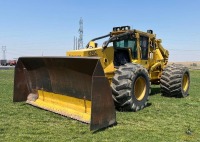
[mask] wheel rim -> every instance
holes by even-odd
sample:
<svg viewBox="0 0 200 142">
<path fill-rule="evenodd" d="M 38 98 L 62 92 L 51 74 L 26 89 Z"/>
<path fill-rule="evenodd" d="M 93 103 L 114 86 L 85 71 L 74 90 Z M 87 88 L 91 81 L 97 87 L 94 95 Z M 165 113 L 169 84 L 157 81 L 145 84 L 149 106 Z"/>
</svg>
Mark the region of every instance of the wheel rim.
<svg viewBox="0 0 200 142">
<path fill-rule="evenodd" d="M 138 77 L 135 82 L 134 87 L 134 94 L 136 99 L 140 101 L 144 98 L 146 91 L 146 82 L 144 78 L 145 77 Z"/>
<path fill-rule="evenodd" d="M 183 77 L 182 86 L 183 91 L 186 92 L 189 86 L 189 76 L 186 72 Z"/>
</svg>

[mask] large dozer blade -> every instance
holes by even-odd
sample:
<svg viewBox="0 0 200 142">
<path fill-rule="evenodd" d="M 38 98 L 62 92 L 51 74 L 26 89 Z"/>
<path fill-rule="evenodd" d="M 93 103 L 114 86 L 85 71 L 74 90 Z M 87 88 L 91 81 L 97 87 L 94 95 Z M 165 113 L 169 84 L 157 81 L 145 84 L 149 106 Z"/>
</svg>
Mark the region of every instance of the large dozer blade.
<svg viewBox="0 0 200 142">
<path fill-rule="evenodd" d="M 83 122 L 90 123 L 90 130 L 95 131 L 107 127 L 116 123 L 116 116 L 114 104 L 112 99 L 111 90 L 108 80 L 105 76 L 103 69 L 100 62 L 100 58 L 90 58 L 56 57 L 20 57 L 15 68 L 14 85 L 14 92 L 13 101 L 16 102 L 25 101 L 29 104 L 66 116 L 79 120 Z"/>
</svg>

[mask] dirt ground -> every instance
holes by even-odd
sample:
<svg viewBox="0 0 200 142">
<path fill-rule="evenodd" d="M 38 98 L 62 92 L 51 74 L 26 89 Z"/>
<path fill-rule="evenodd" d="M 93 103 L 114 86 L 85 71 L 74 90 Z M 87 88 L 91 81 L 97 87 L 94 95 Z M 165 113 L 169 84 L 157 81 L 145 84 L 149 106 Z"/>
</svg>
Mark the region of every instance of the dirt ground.
<svg viewBox="0 0 200 142">
<path fill-rule="evenodd" d="M 200 61 L 193 61 L 189 62 L 169 62 L 169 64 L 173 64 L 173 63 L 177 64 L 181 64 L 189 68 L 189 69 L 193 69 L 200 70 Z"/>
</svg>

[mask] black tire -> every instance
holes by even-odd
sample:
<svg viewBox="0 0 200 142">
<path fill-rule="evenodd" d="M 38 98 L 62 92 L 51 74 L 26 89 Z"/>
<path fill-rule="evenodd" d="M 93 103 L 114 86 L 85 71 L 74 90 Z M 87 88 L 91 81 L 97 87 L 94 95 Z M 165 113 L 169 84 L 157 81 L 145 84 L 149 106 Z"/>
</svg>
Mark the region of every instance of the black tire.
<svg viewBox="0 0 200 142">
<path fill-rule="evenodd" d="M 129 63 L 119 67 L 114 76 L 112 80 L 112 85 L 111 83 L 113 97 L 116 109 L 122 111 L 137 111 L 143 109 L 147 104 L 148 99 L 149 97 L 150 87 L 150 83 L 148 73 L 146 69 L 142 66 L 138 64 Z"/>
<path fill-rule="evenodd" d="M 164 96 L 171 97 L 187 97 L 190 85 L 190 76 L 189 69 L 186 67 L 182 65 L 176 64 L 171 64 L 173 65 L 168 65 L 163 71 L 163 72 L 161 76 L 160 84 L 161 88 L 161 92 Z"/>
</svg>

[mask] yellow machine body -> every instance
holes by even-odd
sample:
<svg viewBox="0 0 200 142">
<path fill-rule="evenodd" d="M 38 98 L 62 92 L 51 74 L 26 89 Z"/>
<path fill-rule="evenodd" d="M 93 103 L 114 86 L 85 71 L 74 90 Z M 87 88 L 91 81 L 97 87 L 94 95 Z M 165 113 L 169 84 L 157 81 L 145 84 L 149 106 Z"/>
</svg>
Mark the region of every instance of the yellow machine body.
<svg viewBox="0 0 200 142">
<path fill-rule="evenodd" d="M 137 57 L 138 58 L 133 58 L 131 48 L 127 47 L 129 49 L 127 49 L 129 53 L 129 59 L 130 57 L 132 63 L 136 63 L 142 65 L 148 70 L 150 79 L 152 84 L 158 84 L 160 80 L 162 72 L 163 68 L 164 69 L 168 62 L 169 53 L 168 50 L 164 49 L 162 45 L 161 44 L 162 41 L 160 39 L 156 39 L 156 35 L 152 33 L 144 32 L 137 30 L 132 30 L 135 39 L 136 39 Z M 112 79 L 116 70 L 114 63 L 114 55 L 115 49 L 112 45 L 108 47 L 107 47 L 104 51 L 102 47 L 95 47 L 95 43 L 94 41 L 90 41 L 88 45 L 88 48 L 84 49 L 69 51 L 66 54 L 66 56 L 73 57 L 100 57 L 101 64 L 104 70 L 104 72 L 109 81 L 110 83 Z M 142 52 L 140 44 L 140 38 L 141 36 L 146 37 L 148 40 L 148 51 L 147 55 L 148 55 L 146 59 L 142 59 Z M 120 30 L 118 31 L 114 31 L 110 33 L 110 37 L 112 37 L 131 31 L 131 30 Z"/>
<path fill-rule="evenodd" d="M 67 57 L 20 57 L 15 68 L 14 91 L 13 101 L 15 102 L 26 101 L 26 103 L 66 116 L 90 124 L 90 130 L 97 130 L 116 124 L 116 118 L 115 107 L 112 95 L 112 90 L 110 86 L 116 70 L 120 65 L 122 61 L 126 60 L 130 63 L 136 63 L 144 66 L 146 69 L 144 70 L 140 68 L 144 73 L 148 70 L 149 77 L 152 84 L 158 84 L 160 80 L 162 72 L 168 61 L 169 52 L 161 46 L 161 40 L 156 39 L 156 35 L 151 30 L 148 32 L 144 32 L 137 30 L 131 30 L 127 27 L 117 28 L 113 28 L 113 31 L 107 35 L 91 40 L 88 44 L 85 49 L 69 51 L 66 54 Z M 149 81 L 143 77 L 139 77 L 135 82 L 135 95 L 136 99 L 139 103 L 143 101 L 143 97 L 147 101 L 147 89 Z M 94 41 L 105 37 L 109 37 L 109 40 L 105 42 L 102 47 L 97 47 L 97 43 Z M 134 47 L 132 47 L 128 44 L 134 42 Z M 141 105 L 140 110 L 145 106 Z M 125 45 L 125 40 L 127 40 L 127 45 Z M 121 58 L 121 53 L 125 58 Z M 131 39 L 130 41 L 126 39 Z"/>
</svg>

